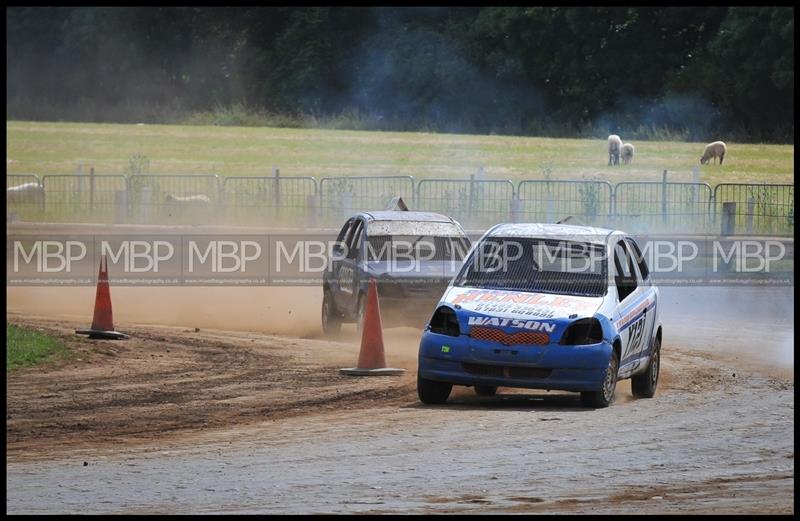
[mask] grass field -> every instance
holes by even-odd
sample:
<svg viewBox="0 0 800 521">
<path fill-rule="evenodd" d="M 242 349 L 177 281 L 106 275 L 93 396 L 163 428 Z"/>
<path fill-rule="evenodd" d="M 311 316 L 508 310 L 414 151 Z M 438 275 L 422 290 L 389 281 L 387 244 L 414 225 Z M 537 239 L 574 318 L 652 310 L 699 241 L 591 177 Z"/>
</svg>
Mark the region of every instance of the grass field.
<svg viewBox="0 0 800 521">
<path fill-rule="evenodd" d="M 69 352 L 59 340 L 31 329 L 18 326 L 11 324 L 7 324 L 7 372 L 41 363 L 54 358 L 67 356 Z"/>
<path fill-rule="evenodd" d="M 280 168 L 282 175 L 338 176 L 349 175 L 412 175 L 418 178 L 465 178 L 483 166 L 487 178 L 519 180 L 524 179 L 603 179 L 611 182 L 660 180 L 662 170 L 669 170 L 669 181 L 691 181 L 692 168 L 697 165 L 706 143 L 661 142 L 635 142 L 636 155 L 632 165 L 607 167 L 606 140 L 590 140 L 442 134 L 232 127 L 51 123 L 8 121 L 7 126 L 7 173 L 71 174 L 81 162 L 85 172 L 92 165 L 98 174 L 124 174 L 131 157 L 138 154 L 149 159 L 149 173 L 212 173 L 229 176 L 271 176 L 272 166 Z M 700 180 L 713 185 L 726 182 L 794 183 L 794 145 L 741 144 L 729 142 L 725 165 L 700 165 Z"/>
</svg>

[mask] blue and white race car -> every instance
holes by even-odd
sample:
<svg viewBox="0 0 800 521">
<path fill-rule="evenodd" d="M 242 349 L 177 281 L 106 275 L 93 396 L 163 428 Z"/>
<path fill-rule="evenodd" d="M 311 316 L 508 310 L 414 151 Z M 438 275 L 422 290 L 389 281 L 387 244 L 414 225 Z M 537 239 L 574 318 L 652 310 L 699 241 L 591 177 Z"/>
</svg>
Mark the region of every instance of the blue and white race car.
<svg viewBox="0 0 800 521">
<path fill-rule="evenodd" d="M 634 397 L 652 398 L 658 382 L 662 328 L 658 308 L 659 291 L 652 283 L 648 268 L 635 239 L 621 231 L 559 224 L 499 224 L 490 229 L 471 249 L 459 273 L 452 280 L 424 332 L 419 347 L 418 393 L 422 403 L 445 403 L 454 385 L 474 386 L 478 395 L 494 395 L 498 387 L 517 387 L 580 392 L 584 406 L 607 407 L 613 400 L 617 380 L 631 378 Z"/>
</svg>

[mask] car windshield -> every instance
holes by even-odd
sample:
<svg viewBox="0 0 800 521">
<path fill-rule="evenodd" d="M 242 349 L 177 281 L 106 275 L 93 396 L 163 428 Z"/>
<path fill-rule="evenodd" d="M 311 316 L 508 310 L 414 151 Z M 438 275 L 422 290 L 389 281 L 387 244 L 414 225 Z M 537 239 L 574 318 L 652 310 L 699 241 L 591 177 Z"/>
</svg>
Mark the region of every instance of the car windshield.
<svg viewBox="0 0 800 521">
<path fill-rule="evenodd" d="M 607 290 L 607 272 L 604 245 L 572 241 L 530 238 L 512 238 L 492 237 L 479 243 L 454 281 L 455 286 L 497 289 L 526 292 L 536 292 L 580 296 L 604 296 Z"/>
<path fill-rule="evenodd" d="M 381 235 L 369 237 L 366 247 L 367 261 L 387 261 L 408 260 L 419 261 L 433 260 L 462 261 L 469 248 L 469 243 L 465 237 L 446 237 L 426 235 Z"/>
</svg>

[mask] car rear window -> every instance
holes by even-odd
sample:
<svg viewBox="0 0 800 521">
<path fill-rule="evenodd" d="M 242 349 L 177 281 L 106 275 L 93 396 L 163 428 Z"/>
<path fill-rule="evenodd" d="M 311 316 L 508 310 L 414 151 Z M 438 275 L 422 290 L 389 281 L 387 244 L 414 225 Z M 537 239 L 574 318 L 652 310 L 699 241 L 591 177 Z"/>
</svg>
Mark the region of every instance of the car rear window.
<svg viewBox="0 0 800 521">
<path fill-rule="evenodd" d="M 465 264 L 453 283 L 457 286 L 581 296 L 604 296 L 607 290 L 607 265 L 604 245 L 572 241 L 516 237 L 512 238 L 492 237 L 479 243 Z"/>
<path fill-rule="evenodd" d="M 378 220 L 369 222 L 367 232 L 369 236 L 418 236 L 455 237 L 464 237 L 465 233 L 459 225 L 453 222 L 430 221 L 382 220 Z"/>
<path fill-rule="evenodd" d="M 368 261 L 423 260 L 433 260 L 462 261 L 469 249 L 469 241 L 464 237 L 444 237 L 420 235 L 384 235 L 380 236 L 369 237 L 366 252 Z"/>
</svg>

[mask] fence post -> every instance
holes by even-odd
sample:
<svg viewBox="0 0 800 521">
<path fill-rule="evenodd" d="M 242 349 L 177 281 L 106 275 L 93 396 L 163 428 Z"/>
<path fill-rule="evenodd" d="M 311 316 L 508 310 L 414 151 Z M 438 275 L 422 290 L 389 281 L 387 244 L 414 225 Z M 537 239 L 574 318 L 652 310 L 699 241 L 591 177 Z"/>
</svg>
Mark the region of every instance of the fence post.
<svg viewBox="0 0 800 521">
<path fill-rule="evenodd" d="M 667 225 L 667 170 L 665 169 L 662 174 L 662 206 L 661 210 L 662 214 L 662 224 Z"/>
<path fill-rule="evenodd" d="M 273 167 L 274 187 L 274 207 L 275 209 L 274 214 L 276 219 L 278 219 L 280 214 L 280 201 L 281 203 L 280 194 L 280 173 L 278 167 Z"/>
<path fill-rule="evenodd" d="M 82 180 L 84 172 L 83 171 L 83 162 L 79 160 L 76 173 L 76 175 L 80 177 L 75 177 L 75 192 L 80 193 L 82 190 Z"/>
<path fill-rule="evenodd" d="M 699 166 L 695 165 L 692 170 L 692 183 L 695 183 L 692 188 L 692 195 L 690 205 L 694 205 L 698 199 L 697 192 L 698 188 L 697 185 L 700 181 L 699 170 Z"/>
<path fill-rule="evenodd" d="M 139 215 L 138 224 L 149 224 L 150 215 L 151 191 L 151 186 L 144 186 L 141 191 L 141 210 Z"/>
<path fill-rule="evenodd" d="M 226 213 L 225 202 L 225 181 L 227 177 L 222 178 L 217 176 L 216 181 L 216 206 L 219 211 L 221 216 L 227 217 Z M 212 170 L 214 168 L 212 163 Z"/>
<path fill-rule="evenodd" d="M 749 196 L 747 202 L 746 227 L 747 233 L 751 235 L 753 231 L 754 211 L 754 207 L 755 201 L 753 196 Z"/>
<path fill-rule="evenodd" d="M 516 197 L 512 195 L 511 206 L 511 221 L 515 223 L 521 222 L 520 216 L 522 209 L 522 205 L 520 200 Z"/>
<path fill-rule="evenodd" d="M 352 193 L 348 191 L 342 191 L 340 195 L 341 195 L 341 200 L 342 218 L 345 219 L 349 218 L 352 211 Z"/>
<path fill-rule="evenodd" d="M 307 203 L 307 224 L 311 227 L 316 227 L 318 223 L 319 199 L 316 194 L 312 195 L 306 195 Z"/>
<path fill-rule="evenodd" d="M 117 224 L 125 224 L 127 221 L 127 213 L 128 209 L 127 200 L 127 190 L 117 190 L 115 194 L 114 223 Z"/>
<path fill-rule="evenodd" d="M 127 209 L 126 222 L 133 222 L 134 210 L 132 206 L 132 202 L 134 199 L 131 186 L 131 176 L 124 175 L 126 196 Z"/>
<path fill-rule="evenodd" d="M 723 202 L 722 207 L 721 230 L 721 236 L 727 236 L 734 235 L 735 231 L 736 202 Z M 732 259 L 728 262 L 723 261 L 719 271 L 722 273 L 727 273 L 731 271 L 731 264 L 736 261 Z"/>
<path fill-rule="evenodd" d="M 474 196 L 475 178 L 475 174 L 471 174 L 470 177 L 469 195 L 468 204 L 468 214 L 471 214 L 473 209 L 474 203 Z"/>
<path fill-rule="evenodd" d="M 617 208 L 616 199 L 617 183 L 615 183 L 613 187 L 612 186 L 610 190 L 609 205 L 609 217 L 612 222 L 616 223 L 617 217 Z"/>
<path fill-rule="evenodd" d="M 94 209 L 94 205 L 95 183 L 95 176 L 94 167 L 90 167 L 90 200 L 89 205 L 90 211 L 93 215 Z"/>
<path fill-rule="evenodd" d="M 735 234 L 735 226 L 736 202 L 724 202 L 722 205 L 721 234 L 723 236 Z"/>
</svg>

